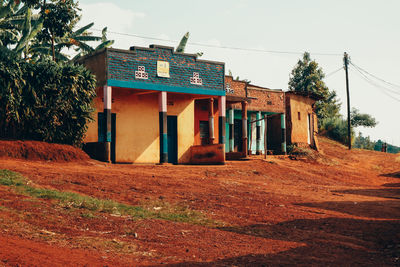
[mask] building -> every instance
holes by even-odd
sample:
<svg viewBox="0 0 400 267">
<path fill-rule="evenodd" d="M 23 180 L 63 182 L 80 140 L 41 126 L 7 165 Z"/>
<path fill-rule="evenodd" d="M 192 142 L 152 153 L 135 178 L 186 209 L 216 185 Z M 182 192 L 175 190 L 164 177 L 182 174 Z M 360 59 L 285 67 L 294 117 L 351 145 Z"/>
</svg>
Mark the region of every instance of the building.
<svg viewBox="0 0 400 267">
<path fill-rule="evenodd" d="M 223 163 L 225 159 L 224 143 L 225 139 L 225 97 L 224 75 L 225 69 L 224 63 L 204 60 L 199 60 L 196 55 L 175 52 L 174 48 L 154 45 L 148 48 L 138 47 L 132 47 L 128 50 L 121 50 L 108 48 L 91 55 L 81 58 L 78 62 L 82 63 L 95 74 L 98 80 L 97 96 L 94 102 L 95 112 L 95 121 L 89 124 L 85 140 L 84 149 L 94 158 L 110 162 L 129 163 Z"/>
<path fill-rule="evenodd" d="M 286 118 L 287 138 L 288 144 L 296 144 L 300 146 L 309 146 L 318 150 L 318 142 L 317 138 L 318 128 L 317 117 L 314 108 L 315 103 L 319 98 L 315 95 L 304 92 L 288 91 L 286 94 Z"/>
<path fill-rule="evenodd" d="M 266 153 L 273 154 L 286 154 L 285 111 L 285 93 L 281 90 L 271 89 L 250 84 L 245 81 L 235 80 L 230 76 L 225 76 L 226 94 L 227 112 L 226 116 L 227 120 L 226 129 L 226 148 L 227 158 L 234 158 L 245 157 L 249 154 L 262 154 Z"/>
</svg>

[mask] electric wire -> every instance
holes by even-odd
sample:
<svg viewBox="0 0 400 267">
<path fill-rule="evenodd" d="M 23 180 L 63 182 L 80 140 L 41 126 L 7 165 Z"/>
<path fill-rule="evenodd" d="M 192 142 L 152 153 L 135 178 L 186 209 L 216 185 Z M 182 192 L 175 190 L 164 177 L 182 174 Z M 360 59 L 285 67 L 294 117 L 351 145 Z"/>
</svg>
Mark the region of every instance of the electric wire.
<svg viewBox="0 0 400 267">
<path fill-rule="evenodd" d="M 386 93 L 387 88 L 380 86 L 375 83 L 366 76 L 366 75 L 356 68 L 353 68 L 358 72 L 354 72 L 361 75 L 360 77 L 370 84 L 379 89 L 380 89 L 381 92 L 393 99 L 399 102 L 400 102 L 400 99 L 397 98 L 393 96 L 387 92 Z"/>
<path fill-rule="evenodd" d="M 258 52 L 265 53 L 282 54 L 286 54 L 301 55 L 305 52 L 289 51 L 269 50 L 259 49 L 245 48 L 229 46 L 222 46 L 200 43 L 192 42 L 188 42 L 188 44 L 196 46 L 213 48 L 224 49 L 234 50 L 241 51 Z M 161 38 L 152 37 L 139 35 L 137 34 L 133 34 L 123 33 L 111 31 L 107 31 L 107 33 L 109 33 L 119 35 L 139 38 L 160 41 L 164 41 L 173 43 L 177 43 L 180 41 L 176 40 L 173 40 Z M 343 54 L 335 53 L 311 53 L 309 54 L 320 56 L 340 56 Z M 90 29 L 92 30 L 101 32 L 103 30 L 97 29 Z"/>
<path fill-rule="evenodd" d="M 350 63 L 350 64 L 367 74 L 374 78 L 383 82 L 394 87 L 400 88 L 400 85 L 399 85 L 392 83 L 389 82 L 372 74 L 364 69 L 358 66 L 351 62 Z"/>
<path fill-rule="evenodd" d="M 340 67 L 340 68 L 326 75 L 325 74 L 325 78 L 327 78 L 335 74 L 344 68 L 342 67 Z"/>
<path fill-rule="evenodd" d="M 374 86 L 381 88 L 390 92 L 394 94 L 400 95 L 400 91 L 395 90 L 378 84 L 370 79 L 371 78 L 368 78 L 366 74 L 362 72 L 362 70 L 357 66 L 353 64 L 351 64 L 352 66 L 356 68 L 357 71 L 363 74 L 363 76 L 367 78 L 370 82 L 374 84 Z"/>
</svg>

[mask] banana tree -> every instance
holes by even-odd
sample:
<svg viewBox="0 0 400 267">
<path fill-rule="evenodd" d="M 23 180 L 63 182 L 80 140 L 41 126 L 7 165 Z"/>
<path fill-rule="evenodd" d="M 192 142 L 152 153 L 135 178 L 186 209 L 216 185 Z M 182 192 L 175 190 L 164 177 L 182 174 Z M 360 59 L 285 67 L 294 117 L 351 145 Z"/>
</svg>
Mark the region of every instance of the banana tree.
<svg viewBox="0 0 400 267">
<path fill-rule="evenodd" d="M 188 31 L 182 38 L 176 49 L 176 52 L 184 53 L 190 33 Z M 198 52 L 195 54 L 199 57 L 201 57 L 203 54 L 203 52 Z"/>
<path fill-rule="evenodd" d="M 9 3 L 5 5 L 4 2 L 1 2 L 0 9 L 0 45 L 7 46 L 14 46 L 13 50 L 19 54 L 23 52 L 27 52 L 32 39 L 36 36 L 41 29 L 43 24 L 43 20 L 41 19 L 39 15 L 33 14 L 31 9 L 26 4 L 20 8 L 20 3 L 17 1 L 9 1 Z"/>
</svg>

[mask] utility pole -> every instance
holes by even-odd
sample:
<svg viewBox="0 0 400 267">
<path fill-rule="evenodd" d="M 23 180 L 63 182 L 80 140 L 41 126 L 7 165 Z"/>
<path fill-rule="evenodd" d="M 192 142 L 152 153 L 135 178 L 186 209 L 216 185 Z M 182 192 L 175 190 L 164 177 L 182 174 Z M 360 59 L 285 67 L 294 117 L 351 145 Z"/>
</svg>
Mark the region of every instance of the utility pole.
<svg viewBox="0 0 400 267">
<path fill-rule="evenodd" d="M 349 89 L 348 70 L 349 58 L 347 53 L 345 51 L 344 56 L 344 62 L 346 78 L 346 82 L 347 100 L 347 104 L 348 130 L 348 147 L 350 151 L 351 149 L 351 128 L 350 109 L 350 98 Z"/>
</svg>

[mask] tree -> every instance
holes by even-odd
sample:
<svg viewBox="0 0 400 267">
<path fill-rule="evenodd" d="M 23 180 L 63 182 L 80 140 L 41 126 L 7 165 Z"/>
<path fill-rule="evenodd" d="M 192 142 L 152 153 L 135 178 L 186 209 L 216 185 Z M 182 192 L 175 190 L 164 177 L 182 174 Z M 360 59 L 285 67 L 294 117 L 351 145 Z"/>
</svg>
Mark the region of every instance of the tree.
<svg viewBox="0 0 400 267">
<path fill-rule="evenodd" d="M 361 132 L 360 131 L 357 137 L 355 137 L 354 143 L 354 147 L 357 148 L 370 150 L 374 150 L 374 148 L 376 143 L 373 141 L 371 141 L 369 136 L 365 137 L 363 137 Z"/>
<path fill-rule="evenodd" d="M 187 42 L 189 38 L 190 33 L 188 31 L 182 38 L 176 49 L 176 52 L 184 53 L 186 46 Z M 201 57 L 203 54 L 203 52 L 198 52 L 195 54 L 199 57 Z"/>
<path fill-rule="evenodd" d="M 21 7 L 20 6 L 21 3 L 17 1 L 10 1 L 6 4 L 2 1 L 0 5 L 0 45 L 12 47 L 19 55 L 24 51 L 26 56 L 32 39 L 35 37 L 42 28 L 43 24 L 43 19 L 38 14 L 33 14 L 29 4 L 26 4 Z"/>
<path fill-rule="evenodd" d="M 350 118 L 352 127 L 360 127 L 358 126 L 366 127 L 375 127 L 377 124 L 378 123 L 375 118 L 374 118 L 370 115 L 369 114 L 359 113 L 359 110 L 355 108 L 352 108 Z"/>
<path fill-rule="evenodd" d="M 315 60 L 311 60 L 310 54 L 307 52 L 305 52 L 302 59 L 300 59 L 292 71 L 290 76 L 289 83 L 289 90 L 294 91 L 303 92 L 313 94 L 322 99 L 317 101 L 316 106 L 316 113 L 319 119 L 322 119 L 330 117 L 335 117 L 339 116 L 340 104 L 337 98 L 335 91 L 330 91 L 323 81 L 325 75 Z"/>
<path fill-rule="evenodd" d="M 43 26 L 42 30 L 38 35 L 38 41 L 44 43 L 51 43 L 51 48 L 53 61 L 56 61 L 55 48 L 56 38 L 62 38 L 67 34 L 72 32 L 73 28 L 79 20 L 78 11 L 79 11 L 78 4 L 73 1 L 75 0 L 50 0 L 50 3 L 46 3 L 46 0 L 41 7 L 40 14 L 43 19 Z"/>
</svg>

